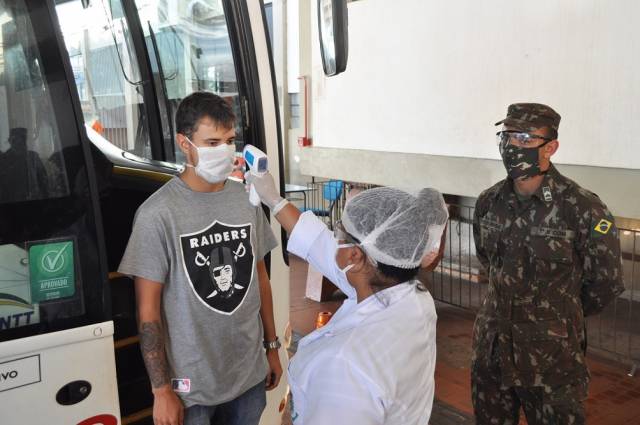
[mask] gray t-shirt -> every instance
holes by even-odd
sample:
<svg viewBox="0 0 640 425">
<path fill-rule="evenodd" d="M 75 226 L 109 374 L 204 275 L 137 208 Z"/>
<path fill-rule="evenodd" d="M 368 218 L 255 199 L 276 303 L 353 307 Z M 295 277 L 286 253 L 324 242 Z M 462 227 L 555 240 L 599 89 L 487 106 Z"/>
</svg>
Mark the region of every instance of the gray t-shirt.
<svg viewBox="0 0 640 425">
<path fill-rule="evenodd" d="M 137 211 L 131 236 L 118 272 L 163 283 L 162 310 L 166 331 L 166 351 L 171 370 L 172 385 L 187 407 L 195 404 L 214 405 L 232 400 L 265 378 L 268 368 L 262 343 L 263 329 L 259 313 L 260 297 L 256 263 L 278 245 L 261 208 L 252 206 L 243 184 L 228 180 L 222 191 L 206 193 L 192 191 L 180 178 L 175 177 L 149 198 Z"/>
</svg>

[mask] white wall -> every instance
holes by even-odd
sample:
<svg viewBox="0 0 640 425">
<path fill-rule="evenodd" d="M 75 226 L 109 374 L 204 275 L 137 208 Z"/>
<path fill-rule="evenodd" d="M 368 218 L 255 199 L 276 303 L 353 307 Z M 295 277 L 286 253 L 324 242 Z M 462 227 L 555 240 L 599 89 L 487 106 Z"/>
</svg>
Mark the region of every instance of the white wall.
<svg viewBox="0 0 640 425">
<path fill-rule="evenodd" d="M 504 117 L 508 103 L 523 101 L 547 103 L 561 113 L 560 137 L 561 147 L 554 159 L 556 163 L 640 169 L 640 29 L 636 26 L 640 11 L 640 1 L 634 0 L 483 0 L 365 0 L 349 4 L 350 51 L 347 72 L 331 79 L 323 77 L 316 32 L 311 39 L 314 111 L 312 133 L 315 146 L 475 158 L 498 159 L 493 123 Z"/>
<path fill-rule="evenodd" d="M 287 63 L 288 93 L 299 93 L 298 77 L 300 76 L 300 33 L 299 22 L 300 16 L 299 5 L 299 0 L 286 0 L 287 18 L 286 20 L 287 24 L 286 28 L 287 44 Z"/>
</svg>

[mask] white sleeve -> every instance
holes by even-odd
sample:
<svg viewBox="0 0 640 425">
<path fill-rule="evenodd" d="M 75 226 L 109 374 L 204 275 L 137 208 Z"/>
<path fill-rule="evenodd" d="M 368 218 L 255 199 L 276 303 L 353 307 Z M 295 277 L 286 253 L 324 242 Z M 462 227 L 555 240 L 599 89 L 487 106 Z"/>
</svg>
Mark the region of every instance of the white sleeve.
<svg viewBox="0 0 640 425">
<path fill-rule="evenodd" d="M 306 405 L 302 420 L 302 425 L 350 424 L 367 425 L 383 425 L 385 420 L 385 410 L 382 395 L 377 386 L 372 383 L 371 379 L 345 360 L 337 358 L 325 366 L 313 378 L 313 384 L 308 387 L 305 392 Z"/>
<path fill-rule="evenodd" d="M 308 211 L 301 215 L 290 236 L 287 247 L 288 251 L 300 257 L 306 261 L 332 282 L 349 297 L 352 298 L 356 296 L 354 288 L 346 281 L 339 278 L 339 270 L 335 260 L 335 257 L 338 244 L 332 233 L 323 222 L 316 217 L 312 212 Z"/>
</svg>

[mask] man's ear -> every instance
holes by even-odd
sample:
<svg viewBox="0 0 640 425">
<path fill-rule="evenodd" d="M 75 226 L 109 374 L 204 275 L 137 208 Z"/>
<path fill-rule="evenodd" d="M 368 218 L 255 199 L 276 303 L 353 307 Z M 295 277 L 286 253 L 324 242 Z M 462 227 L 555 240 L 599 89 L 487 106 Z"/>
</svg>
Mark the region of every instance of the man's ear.
<svg viewBox="0 0 640 425">
<path fill-rule="evenodd" d="M 188 140 L 183 134 L 177 132 L 176 137 L 176 143 L 179 149 L 187 156 L 190 151 L 190 144 Z"/>
<path fill-rule="evenodd" d="M 557 150 L 558 150 L 559 146 L 559 142 L 556 138 L 544 146 L 543 154 L 546 159 L 550 159 L 552 155 L 554 155 Z"/>
</svg>

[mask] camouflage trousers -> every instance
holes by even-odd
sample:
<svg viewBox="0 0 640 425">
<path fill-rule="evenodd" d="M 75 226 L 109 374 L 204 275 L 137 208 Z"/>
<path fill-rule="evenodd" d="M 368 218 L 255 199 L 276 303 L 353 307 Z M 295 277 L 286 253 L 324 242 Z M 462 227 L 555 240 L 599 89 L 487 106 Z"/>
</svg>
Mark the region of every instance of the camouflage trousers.
<svg viewBox="0 0 640 425">
<path fill-rule="evenodd" d="M 477 425 L 518 425 L 521 407 L 529 425 L 584 425 L 586 421 L 584 402 L 587 396 L 588 383 L 586 379 L 582 379 L 576 382 L 555 386 L 515 387 L 509 387 L 502 385 L 500 378 L 501 374 L 498 365 L 480 365 L 474 361 L 471 374 L 472 384 L 472 401 Z"/>
</svg>

